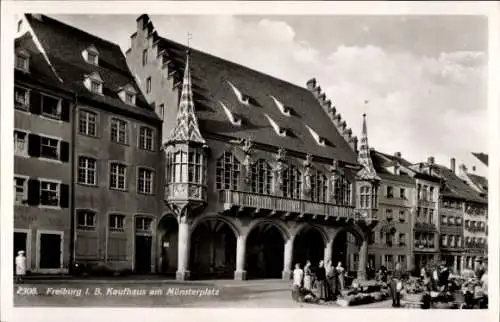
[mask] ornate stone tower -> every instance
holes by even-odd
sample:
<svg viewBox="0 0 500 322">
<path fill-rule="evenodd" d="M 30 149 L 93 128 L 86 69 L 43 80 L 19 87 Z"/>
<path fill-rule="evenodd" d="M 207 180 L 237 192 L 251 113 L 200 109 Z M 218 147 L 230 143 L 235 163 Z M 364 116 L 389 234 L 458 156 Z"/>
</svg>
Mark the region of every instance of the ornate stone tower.
<svg viewBox="0 0 500 322">
<path fill-rule="evenodd" d="M 206 188 L 207 166 L 207 148 L 206 143 L 200 132 L 197 119 L 194 110 L 193 96 L 191 86 L 190 64 L 189 49 L 186 54 L 186 61 L 181 94 L 175 126 L 164 143 L 164 150 L 166 154 L 166 190 L 165 202 L 177 218 L 179 225 L 178 263 L 177 280 L 189 279 L 189 272 L 188 268 L 190 248 L 189 239 L 190 222 L 193 212 L 205 206 L 207 199 Z"/>
</svg>

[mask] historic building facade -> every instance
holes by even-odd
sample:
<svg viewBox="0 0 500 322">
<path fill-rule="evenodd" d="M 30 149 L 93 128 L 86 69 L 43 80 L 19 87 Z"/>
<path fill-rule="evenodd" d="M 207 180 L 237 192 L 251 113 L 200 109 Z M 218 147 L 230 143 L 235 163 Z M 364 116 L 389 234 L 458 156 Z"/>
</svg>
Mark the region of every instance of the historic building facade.
<svg viewBox="0 0 500 322">
<path fill-rule="evenodd" d="M 137 30 L 131 37 L 131 47 L 126 54 L 130 68 L 137 77 L 148 102 L 153 105 L 163 120 L 163 146 L 166 162 L 165 198 L 167 206 L 158 222 L 157 244 L 158 252 L 157 271 L 176 274 L 178 279 L 214 276 L 233 276 L 237 279 L 265 277 L 290 277 L 293 262 L 304 264 L 308 259 L 315 265 L 323 259 L 343 262 L 344 267 L 350 257 L 360 277 L 364 277 L 367 263 L 368 236 L 377 212 L 378 179 L 370 161 L 365 122 L 358 156 L 357 141 L 314 79 L 307 83 L 307 88 L 299 87 L 159 37 L 147 15 L 137 18 Z M 354 235 L 356 256 L 348 256 L 353 250 L 345 246 Z"/>
<path fill-rule="evenodd" d="M 13 135 L 14 141 L 14 257 L 19 250 L 26 251 L 27 263 L 27 271 L 34 273 L 61 273 L 67 271 L 69 261 L 71 233 L 70 213 L 72 170 L 71 152 L 72 142 L 72 103 L 73 97 L 56 73 L 52 70 L 48 58 L 37 44 L 37 36 L 22 22 L 19 26 L 19 37 L 15 40 L 14 131 Z"/>
</svg>

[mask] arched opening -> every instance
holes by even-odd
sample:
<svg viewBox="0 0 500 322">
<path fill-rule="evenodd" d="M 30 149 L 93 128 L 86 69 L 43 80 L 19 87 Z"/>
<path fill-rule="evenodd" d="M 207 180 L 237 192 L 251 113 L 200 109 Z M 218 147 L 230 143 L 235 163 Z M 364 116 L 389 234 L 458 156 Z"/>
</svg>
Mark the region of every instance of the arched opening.
<svg viewBox="0 0 500 322">
<path fill-rule="evenodd" d="M 229 225 L 229 224 L 221 220 L 215 219 L 208 219 L 199 223 L 195 228 L 191 236 L 191 258 L 190 265 L 191 277 L 194 279 L 214 279 L 233 278 L 236 265 L 236 238 L 235 233 Z"/>
<path fill-rule="evenodd" d="M 313 266 L 317 266 L 320 260 L 324 260 L 324 254 L 325 246 L 324 239 L 322 234 L 317 228 L 311 227 L 306 227 L 301 230 L 294 240 L 293 253 L 293 260 L 292 267 L 297 263 L 301 264 L 302 268 L 305 264 L 308 259 Z"/>
<path fill-rule="evenodd" d="M 336 266 L 340 262 L 350 276 L 356 276 L 358 268 L 360 247 L 362 242 L 361 237 L 357 234 L 352 232 L 347 229 L 344 229 L 338 232 L 333 242 L 332 257 L 332 263 Z"/>
<path fill-rule="evenodd" d="M 282 232 L 277 227 L 271 223 L 260 223 L 251 231 L 247 238 L 246 253 L 246 266 L 247 276 L 249 279 L 264 278 L 281 278 L 284 265 L 284 240 Z"/>
<path fill-rule="evenodd" d="M 159 243 L 160 250 L 159 251 L 160 256 L 158 266 L 158 272 L 174 277 L 177 270 L 178 252 L 178 223 L 176 218 L 172 215 L 165 215 L 160 221 L 158 225 L 158 231 L 157 236 Z"/>
</svg>

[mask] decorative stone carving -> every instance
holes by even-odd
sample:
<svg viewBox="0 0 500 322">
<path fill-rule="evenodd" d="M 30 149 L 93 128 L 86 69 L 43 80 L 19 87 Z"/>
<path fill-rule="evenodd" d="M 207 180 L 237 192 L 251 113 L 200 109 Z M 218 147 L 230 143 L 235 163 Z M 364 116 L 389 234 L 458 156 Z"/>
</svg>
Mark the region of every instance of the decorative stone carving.
<svg viewBox="0 0 500 322">
<path fill-rule="evenodd" d="M 312 155 L 307 153 L 306 158 L 306 159 L 303 164 L 305 169 L 304 176 L 304 194 L 308 197 L 311 191 L 311 186 L 312 168 L 311 170 L 312 162 Z"/>
<path fill-rule="evenodd" d="M 329 171 L 330 169 L 330 202 L 335 204 L 337 202 L 336 193 L 336 184 L 338 179 L 339 173 L 339 169 L 338 162 L 337 160 L 333 160 L 332 165 L 331 164 Z"/>
<path fill-rule="evenodd" d="M 252 162 L 251 155 L 253 152 L 253 143 L 251 139 L 249 138 L 245 138 L 247 139 L 243 139 L 241 143 L 243 152 L 245 153 L 245 158 L 243 162 L 243 164 L 245 167 L 246 172 L 245 179 L 246 183 L 250 183 L 251 179 L 251 164 Z"/>
<path fill-rule="evenodd" d="M 285 168 L 285 160 L 287 153 L 286 148 L 285 150 L 282 146 L 278 149 L 278 153 L 275 157 L 277 161 L 274 170 L 274 190 L 275 194 L 279 195 L 282 193 L 283 185 L 283 172 Z"/>
</svg>

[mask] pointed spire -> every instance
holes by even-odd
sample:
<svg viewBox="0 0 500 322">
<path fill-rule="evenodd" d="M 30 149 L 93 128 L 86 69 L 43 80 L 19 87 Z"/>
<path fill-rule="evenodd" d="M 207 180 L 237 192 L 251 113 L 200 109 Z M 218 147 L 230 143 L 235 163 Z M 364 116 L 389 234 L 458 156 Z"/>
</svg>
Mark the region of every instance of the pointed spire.
<svg viewBox="0 0 500 322">
<path fill-rule="evenodd" d="M 368 143 L 367 129 L 366 120 L 366 114 L 363 114 L 363 123 L 361 141 L 360 148 L 358 156 L 358 162 L 364 167 L 358 174 L 362 179 L 369 180 L 379 180 L 379 179 L 373 165 L 370 154 L 370 149 Z"/>
<path fill-rule="evenodd" d="M 193 93 L 192 93 L 190 69 L 190 49 L 188 48 L 186 52 L 186 63 L 184 73 L 181 96 L 176 119 L 176 125 L 171 132 L 167 140 L 167 143 L 186 143 L 190 142 L 204 144 L 206 143 L 200 132 L 197 119 L 194 110 Z"/>
</svg>

